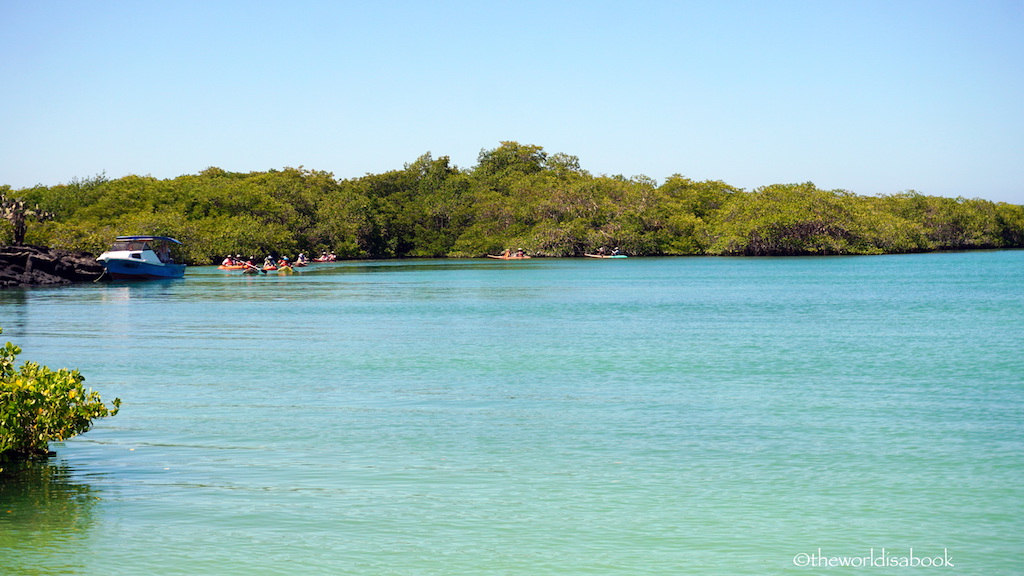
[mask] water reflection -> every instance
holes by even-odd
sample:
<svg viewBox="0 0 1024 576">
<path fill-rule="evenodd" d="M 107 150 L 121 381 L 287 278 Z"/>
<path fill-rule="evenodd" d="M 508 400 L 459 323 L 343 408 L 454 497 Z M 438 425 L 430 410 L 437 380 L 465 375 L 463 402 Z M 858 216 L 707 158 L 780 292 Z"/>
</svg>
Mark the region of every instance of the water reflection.
<svg viewBox="0 0 1024 576">
<path fill-rule="evenodd" d="M 9 338 L 12 333 L 17 333 L 22 330 L 27 322 L 27 309 L 25 305 L 27 298 L 24 290 L 20 289 L 0 289 L 0 305 L 4 312 L 0 316 L 0 327 L 6 330 L 4 336 L 0 336 L 0 338 L 7 337 Z"/>
<path fill-rule="evenodd" d="M 65 464 L 33 463 L 12 471 L 9 466 L 5 472 L 0 472 L 0 555 L 3 573 L 10 576 L 29 575 L 60 575 L 81 573 L 85 563 L 80 560 L 87 549 L 87 542 L 95 522 L 95 508 L 99 500 L 99 493 L 89 485 L 72 478 L 71 471 Z"/>
<path fill-rule="evenodd" d="M 104 303 L 113 302 L 122 302 L 130 300 L 131 296 L 131 288 L 127 286 L 112 286 L 104 288 L 100 293 L 100 301 Z"/>
</svg>

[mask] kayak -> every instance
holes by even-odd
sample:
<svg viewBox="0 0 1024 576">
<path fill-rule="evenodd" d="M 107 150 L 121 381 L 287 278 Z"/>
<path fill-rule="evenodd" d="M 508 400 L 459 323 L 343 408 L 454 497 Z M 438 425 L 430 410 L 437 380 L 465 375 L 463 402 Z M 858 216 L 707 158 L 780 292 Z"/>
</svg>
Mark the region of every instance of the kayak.
<svg viewBox="0 0 1024 576">
<path fill-rule="evenodd" d="M 294 272 L 294 269 L 290 266 L 282 266 L 277 269 L 277 270 L 279 274 L 290 274 Z"/>
<path fill-rule="evenodd" d="M 227 266 L 222 264 L 218 266 L 218 269 L 223 270 L 243 270 L 247 267 L 244 265 L 235 265 Z"/>
<path fill-rule="evenodd" d="M 515 256 L 493 255 L 487 255 L 489 258 L 505 260 L 517 260 L 530 259 L 531 257 L 526 255 L 522 256 Z"/>
<path fill-rule="evenodd" d="M 627 255 L 611 255 L 589 254 L 585 254 L 586 257 L 597 258 L 601 259 L 616 258 L 627 258 Z"/>
<path fill-rule="evenodd" d="M 268 271 L 267 272 L 271 271 L 275 271 L 278 270 L 277 266 L 265 266 L 261 269 L 264 271 Z"/>
</svg>

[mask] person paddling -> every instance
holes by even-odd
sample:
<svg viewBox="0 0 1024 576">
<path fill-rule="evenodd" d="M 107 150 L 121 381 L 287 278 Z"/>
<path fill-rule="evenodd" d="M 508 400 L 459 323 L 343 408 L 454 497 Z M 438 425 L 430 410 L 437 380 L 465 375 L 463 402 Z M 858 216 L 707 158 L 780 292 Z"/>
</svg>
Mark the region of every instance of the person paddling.
<svg viewBox="0 0 1024 576">
<path fill-rule="evenodd" d="M 261 273 L 265 275 L 266 271 L 260 268 L 253 264 L 251 260 L 244 262 L 244 267 L 243 273 Z"/>
</svg>

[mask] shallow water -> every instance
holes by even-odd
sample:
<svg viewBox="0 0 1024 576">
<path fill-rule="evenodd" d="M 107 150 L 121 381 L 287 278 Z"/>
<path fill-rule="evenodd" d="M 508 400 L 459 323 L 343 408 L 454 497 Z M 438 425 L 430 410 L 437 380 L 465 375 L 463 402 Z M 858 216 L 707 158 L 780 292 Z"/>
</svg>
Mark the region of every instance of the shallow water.
<svg viewBox="0 0 1024 576">
<path fill-rule="evenodd" d="M 0 292 L 0 325 L 26 358 L 54 367 L 77 367 L 106 399 L 121 397 L 123 410 L 85 435 L 53 446 L 59 454 L 50 464 L 0 484 L 0 563 L 3 574 L 721 574 L 917 572 L 893 567 L 827 568 L 810 556 L 895 559 L 947 556 L 955 567 L 929 568 L 957 574 L 1019 574 L 1024 546 L 1024 251 L 847 258 L 405 261 L 320 264 L 289 277 L 246 277 L 208 267 L 189 269 L 185 280 L 134 284 L 106 284 Z"/>
</svg>

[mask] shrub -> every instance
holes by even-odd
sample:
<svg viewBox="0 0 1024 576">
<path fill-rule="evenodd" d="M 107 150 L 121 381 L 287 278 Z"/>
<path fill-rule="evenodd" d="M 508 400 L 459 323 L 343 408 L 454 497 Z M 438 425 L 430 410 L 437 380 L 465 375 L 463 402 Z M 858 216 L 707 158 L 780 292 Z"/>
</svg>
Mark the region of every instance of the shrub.
<svg viewBox="0 0 1024 576">
<path fill-rule="evenodd" d="M 32 362 L 26 362 L 16 370 L 15 361 L 22 349 L 8 341 L 0 351 L 0 472 L 4 462 L 13 462 L 52 455 L 49 451 L 49 441 L 61 441 L 85 432 L 91 428 L 93 419 L 116 415 L 120 406 L 120 399 L 114 399 L 111 408 L 105 405 L 97 392 L 85 389 L 83 385 L 84 377 L 76 370 L 61 369 L 56 371 Z"/>
</svg>

